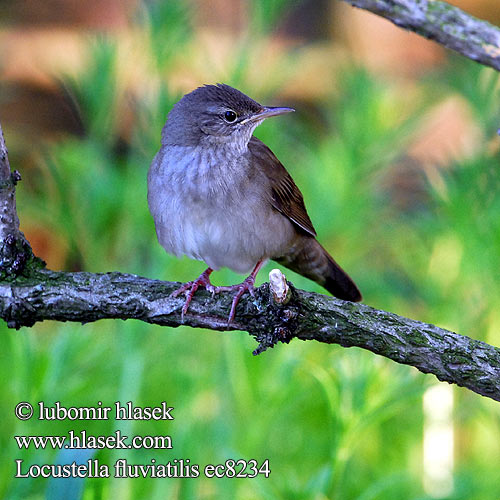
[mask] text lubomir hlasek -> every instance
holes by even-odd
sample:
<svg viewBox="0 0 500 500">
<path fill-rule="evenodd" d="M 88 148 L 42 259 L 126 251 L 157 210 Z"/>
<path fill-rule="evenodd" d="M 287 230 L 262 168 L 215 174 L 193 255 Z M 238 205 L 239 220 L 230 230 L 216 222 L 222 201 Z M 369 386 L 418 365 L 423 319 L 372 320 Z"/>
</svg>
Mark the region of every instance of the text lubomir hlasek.
<svg viewBox="0 0 500 500">
<path fill-rule="evenodd" d="M 39 414 L 39 420 L 106 420 L 110 418 L 109 414 L 114 408 L 114 415 L 111 416 L 117 420 L 175 420 L 171 413 L 175 409 L 163 401 L 159 406 L 153 407 L 147 407 L 136 406 L 130 401 L 123 405 L 119 402 L 115 402 L 114 407 L 104 406 L 100 400 L 96 406 L 92 407 L 66 407 L 57 402 L 52 406 L 47 406 L 42 402 L 38 402 Z"/>
</svg>

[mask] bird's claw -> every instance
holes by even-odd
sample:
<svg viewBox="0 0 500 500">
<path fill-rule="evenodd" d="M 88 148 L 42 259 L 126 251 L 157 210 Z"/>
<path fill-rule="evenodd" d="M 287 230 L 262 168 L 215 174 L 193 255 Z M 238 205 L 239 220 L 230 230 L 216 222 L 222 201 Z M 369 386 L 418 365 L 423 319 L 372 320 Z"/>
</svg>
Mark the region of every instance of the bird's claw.
<svg viewBox="0 0 500 500">
<path fill-rule="evenodd" d="M 210 280 L 210 276 L 212 269 L 208 268 L 195 280 L 184 284 L 170 295 L 176 297 L 183 293 L 187 296 L 181 311 L 181 321 L 184 322 L 184 316 L 187 312 L 191 301 L 198 288 L 202 286 L 212 294 L 212 298 L 217 294 L 221 292 L 237 292 L 233 298 L 227 324 L 227 327 L 230 327 L 235 317 L 236 307 L 244 293 L 248 291 L 253 298 L 255 295 L 255 290 L 254 286 L 256 274 L 264 262 L 259 261 L 250 275 L 240 284 L 229 286 L 222 286 L 218 287 L 211 284 Z"/>
<path fill-rule="evenodd" d="M 188 310 L 191 301 L 195 293 L 200 286 L 204 287 L 210 292 L 214 295 L 214 291 L 216 287 L 211 284 L 209 277 L 213 269 L 208 268 L 196 279 L 192 281 L 185 283 L 171 294 L 172 297 L 177 297 L 182 294 L 186 294 L 186 299 L 181 311 L 181 322 L 184 322 L 184 317 Z"/>
<path fill-rule="evenodd" d="M 227 291 L 237 291 L 232 301 L 230 312 L 228 319 L 227 327 L 230 327 L 235 317 L 236 307 L 239 301 L 247 290 L 253 298 L 255 296 L 254 287 L 255 277 L 249 276 L 240 284 L 235 285 L 227 287 L 222 287 Z"/>
</svg>

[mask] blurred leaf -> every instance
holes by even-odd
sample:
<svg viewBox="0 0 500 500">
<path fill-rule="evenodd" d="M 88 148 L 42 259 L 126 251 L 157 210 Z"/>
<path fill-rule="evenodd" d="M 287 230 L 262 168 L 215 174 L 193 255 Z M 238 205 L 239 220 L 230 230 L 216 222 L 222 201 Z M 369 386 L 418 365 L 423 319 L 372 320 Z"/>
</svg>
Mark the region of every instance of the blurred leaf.
<svg viewBox="0 0 500 500">
<path fill-rule="evenodd" d="M 302 0 L 250 0 L 249 4 L 250 12 L 250 29 L 253 34 L 268 34 L 277 25 L 279 25 L 280 17 L 283 18 L 286 12 L 297 4 Z"/>
<path fill-rule="evenodd" d="M 182 53 L 183 49 L 190 40 L 192 35 L 191 20 L 193 7 L 189 0 L 181 2 L 174 0 L 147 0 L 141 5 L 142 9 L 139 13 L 139 20 L 149 36 L 150 50 L 150 54 L 154 60 L 157 68 L 160 72 L 169 67 L 175 57 L 179 57 Z"/>
<path fill-rule="evenodd" d="M 96 140 L 103 144 L 112 145 L 117 131 L 118 106 L 120 88 L 116 70 L 117 52 L 116 42 L 109 38 L 102 37 L 92 41 L 89 45 L 89 62 L 85 71 L 77 78 L 66 76 L 65 80 L 69 90 L 75 97 L 78 105 L 88 134 Z"/>
<path fill-rule="evenodd" d="M 483 66 L 477 63 L 462 57 L 452 57 L 453 64 L 448 64 L 444 72 L 444 82 L 447 87 L 463 96 L 471 107 L 475 114 L 477 120 L 484 131 L 487 137 L 491 137 L 500 126 L 500 109 L 498 105 L 500 97 L 500 77 L 497 71 Z M 439 81 L 435 82 L 439 85 Z"/>
</svg>

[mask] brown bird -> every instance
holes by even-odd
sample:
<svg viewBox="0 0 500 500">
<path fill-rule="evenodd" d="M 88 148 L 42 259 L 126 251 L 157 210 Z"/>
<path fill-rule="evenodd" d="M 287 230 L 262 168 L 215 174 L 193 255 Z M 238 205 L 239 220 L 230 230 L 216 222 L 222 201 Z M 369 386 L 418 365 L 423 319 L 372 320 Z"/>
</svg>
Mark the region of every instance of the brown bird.
<svg viewBox="0 0 500 500">
<path fill-rule="evenodd" d="M 187 294 L 182 313 L 186 313 L 194 293 L 201 285 L 213 293 L 224 291 L 236 291 L 229 316 L 229 324 L 234 320 L 237 302 L 247 290 L 253 295 L 255 278 L 265 261 L 271 259 L 318 283 L 338 298 L 351 301 L 361 301 L 361 294 L 354 283 L 316 239 L 316 233 L 305 207 L 302 194 L 280 161 L 264 143 L 252 135 L 255 128 L 267 118 L 295 111 L 288 107 L 264 107 L 236 89 L 224 84 L 200 86 L 176 103 L 170 112 L 162 132 L 161 148 L 153 160 L 148 175 L 148 204 L 155 223 L 158 240 L 166 251 L 177 256 L 186 255 L 191 258 L 204 261 L 209 267 L 196 279 L 183 285 L 174 295 Z M 238 273 L 251 273 L 241 284 L 225 287 L 215 287 L 210 283 L 209 275 L 222 267 L 227 267 Z"/>
</svg>

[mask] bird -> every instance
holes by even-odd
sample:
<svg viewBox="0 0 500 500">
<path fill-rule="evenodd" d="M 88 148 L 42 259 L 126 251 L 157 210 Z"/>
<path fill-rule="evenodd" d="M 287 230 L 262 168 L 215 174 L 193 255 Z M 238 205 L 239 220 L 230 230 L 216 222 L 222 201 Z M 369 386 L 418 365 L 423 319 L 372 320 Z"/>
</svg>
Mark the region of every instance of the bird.
<svg viewBox="0 0 500 500">
<path fill-rule="evenodd" d="M 354 302 L 363 299 L 355 283 L 316 239 L 317 235 L 306 209 L 302 194 L 286 169 L 266 144 L 253 135 L 255 128 L 268 118 L 294 112 L 293 108 L 264 106 L 228 84 L 219 83 L 201 86 L 186 94 L 172 107 L 162 130 L 161 145 L 150 166 L 148 173 L 148 206 L 154 221 L 158 241 L 169 254 L 204 261 L 208 267 L 198 278 L 182 285 L 172 296 L 186 295 L 181 314 L 183 319 L 198 288 L 203 287 L 213 294 L 225 291 L 234 292 L 228 319 L 228 326 L 234 321 L 238 302 L 247 291 L 254 296 L 254 283 L 259 270 L 270 259 L 318 283 L 337 298 Z M 229 286 L 214 286 L 210 280 L 211 273 L 224 267 L 249 276 L 241 283 Z"/>
</svg>

